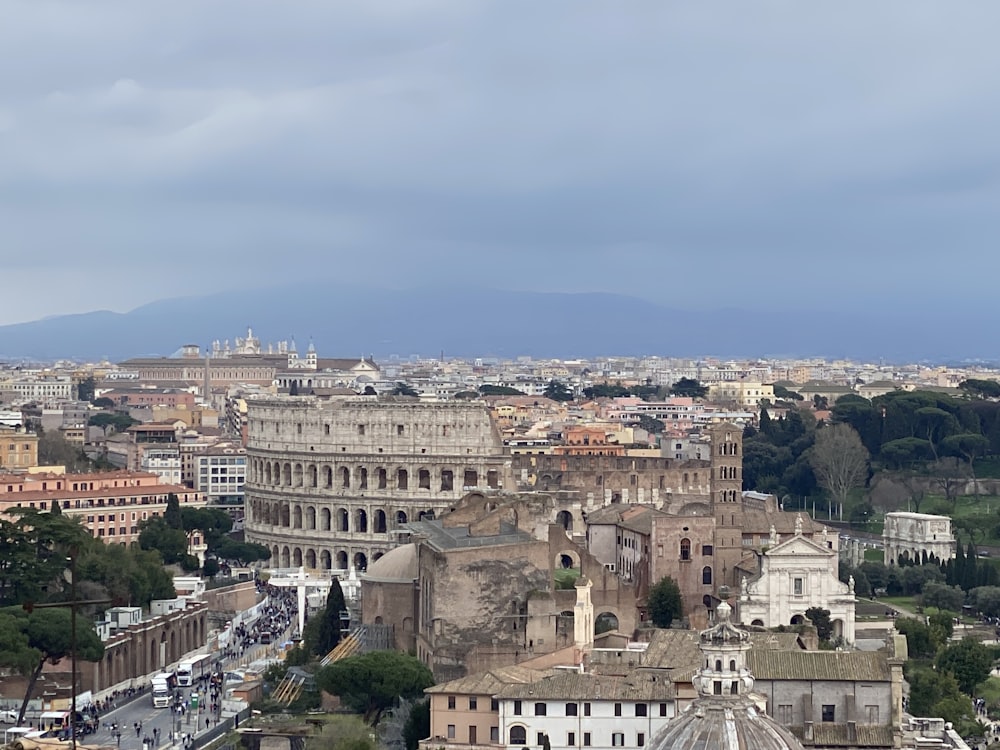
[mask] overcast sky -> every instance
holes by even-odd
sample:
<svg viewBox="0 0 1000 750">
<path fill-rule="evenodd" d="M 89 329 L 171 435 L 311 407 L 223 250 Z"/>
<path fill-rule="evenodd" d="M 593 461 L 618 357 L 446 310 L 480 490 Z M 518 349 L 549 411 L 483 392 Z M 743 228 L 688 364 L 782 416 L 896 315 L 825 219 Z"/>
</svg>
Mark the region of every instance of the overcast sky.
<svg viewBox="0 0 1000 750">
<path fill-rule="evenodd" d="M 99 308 L 125 310 L 155 299 L 308 277 L 386 287 L 453 281 L 519 289 L 624 292 L 674 306 L 787 305 L 876 311 L 906 299 L 923 306 L 991 297 L 1000 271 L 1000 44 L 1000 2 L 635 2 L 430 0 L 418 3 L 221 0 L 0 0 L 0 256 L 5 288 L 0 324 Z"/>
</svg>

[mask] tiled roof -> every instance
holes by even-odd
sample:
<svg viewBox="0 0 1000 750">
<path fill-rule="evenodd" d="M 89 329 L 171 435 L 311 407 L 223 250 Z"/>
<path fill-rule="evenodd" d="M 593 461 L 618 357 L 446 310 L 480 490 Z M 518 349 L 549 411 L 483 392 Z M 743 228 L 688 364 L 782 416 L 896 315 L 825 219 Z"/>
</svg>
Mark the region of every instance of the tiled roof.
<svg viewBox="0 0 1000 750">
<path fill-rule="evenodd" d="M 656 701 L 672 699 L 675 695 L 674 687 L 670 680 L 653 674 L 634 672 L 627 676 L 607 675 L 560 670 L 553 670 L 549 675 L 530 683 L 507 685 L 498 692 L 498 696 L 505 699 L 538 700 L 610 700 L 633 701 Z"/>
<path fill-rule="evenodd" d="M 804 731 L 803 727 L 790 727 L 791 731 L 798 737 L 804 746 L 862 748 L 893 747 L 893 734 L 891 726 L 871 725 L 857 725 L 856 730 L 856 739 L 850 739 L 847 724 L 818 723 L 813 726 L 813 740 L 803 740 Z"/>
<path fill-rule="evenodd" d="M 539 679 L 545 673 L 517 666 L 511 666 L 477 673 L 427 688 L 424 693 L 441 693 L 467 695 L 494 695 L 506 685 L 533 681 Z"/>
<path fill-rule="evenodd" d="M 880 652 L 816 651 L 792 651 L 752 649 L 748 656 L 748 666 L 756 679 L 761 680 L 858 681 L 890 681 L 891 675 L 886 654 Z"/>
</svg>

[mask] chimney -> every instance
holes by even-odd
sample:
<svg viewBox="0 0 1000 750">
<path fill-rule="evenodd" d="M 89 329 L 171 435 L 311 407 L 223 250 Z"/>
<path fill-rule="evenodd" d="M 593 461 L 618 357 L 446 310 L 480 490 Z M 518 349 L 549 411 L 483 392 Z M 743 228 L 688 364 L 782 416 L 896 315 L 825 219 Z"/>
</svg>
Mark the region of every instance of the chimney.
<svg viewBox="0 0 1000 750">
<path fill-rule="evenodd" d="M 857 725 L 856 721 L 847 721 L 847 729 L 848 741 L 851 743 L 857 743 Z"/>
<path fill-rule="evenodd" d="M 804 740 L 810 742 L 814 741 L 814 722 L 810 721 L 805 722 L 804 736 Z"/>
</svg>

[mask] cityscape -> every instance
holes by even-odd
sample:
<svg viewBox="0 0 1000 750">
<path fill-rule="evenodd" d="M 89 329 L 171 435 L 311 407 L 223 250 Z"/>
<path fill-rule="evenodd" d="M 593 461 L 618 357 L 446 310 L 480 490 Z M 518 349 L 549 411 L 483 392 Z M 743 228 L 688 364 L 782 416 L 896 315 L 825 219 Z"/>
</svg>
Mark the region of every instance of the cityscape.
<svg viewBox="0 0 1000 750">
<path fill-rule="evenodd" d="M 1000 356 L 992 339 L 1000 274 L 997 158 L 1000 5 L 895 0 L 801 4 L 448 0 L 346 3 L 225 0 L 0 0 L 0 673 L 0 732 L 11 750 L 1000 750 Z"/>
<path fill-rule="evenodd" d="M 143 742 L 215 743 L 249 711 L 354 705 L 338 674 L 355 660 L 396 653 L 422 669 L 417 686 L 402 684 L 374 719 L 379 743 L 402 743 L 420 704 L 428 707 L 414 741 L 426 750 L 495 747 L 644 747 L 687 732 L 712 742 L 714 710 L 742 718 L 750 737 L 775 733 L 795 747 L 958 747 L 986 729 L 1000 601 L 1000 462 L 1000 368 L 807 359 L 741 360 L 609 357 L 573 360 L 331 357 L 295 340 L 262 341 L 251 327 L 237 336 L 178 346 L 175 355 L 94 362 L 21 362 L 0 368 L 0 489 L 11 561 L 21 540 L 65 522 L 86 536 L 73 578 L 107 602 L 87 609 L 88 639 L 73 691 L 65 652 L 32 670 L 11 669 L 0 684 L 12 721 L 32 734 L 59 733 L 72 700 L 108 709 L 109 696 L 134 695 L 125 709 Z M 44 578 L 21 583 L 12 561 L 3 584 L 8 604 L 66 615 Z M 209 679 L 193 732 L 177 678 L 191 669 Z M 124 742 L 119 728 L 95 718 L 83 726 L 101 741 Z"/>
</svg>

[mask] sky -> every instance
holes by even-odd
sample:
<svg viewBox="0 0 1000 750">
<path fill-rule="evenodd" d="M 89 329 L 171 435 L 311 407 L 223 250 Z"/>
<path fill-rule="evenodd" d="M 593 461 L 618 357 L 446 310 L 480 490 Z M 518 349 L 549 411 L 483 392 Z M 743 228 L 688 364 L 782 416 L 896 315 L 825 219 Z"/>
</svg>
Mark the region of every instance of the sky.
<svg viewBox="0 0 1000 750">
<path fill-rule="evenodd" d="M 534 291 L 612 291 L 688 309 L 752 305 L 782 309 L 881 311 L 988 303 L 1000 269 L 1000 91 L 1000 4 L 880 0 L 794 3 L 544 0 L 381 2 L 214 0 L 0 0 L 0 270 L 5 280 L 0 324 L 97 309 L 125 310 L 158 299 L 309 279 L 390 288 L 461 283 Z"/>
</svg>

